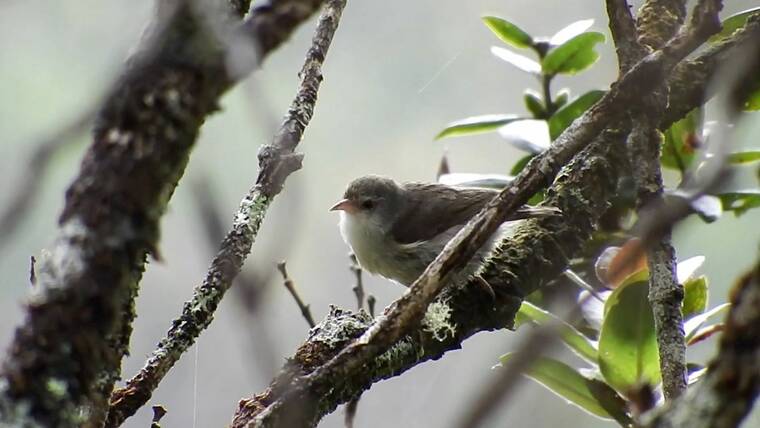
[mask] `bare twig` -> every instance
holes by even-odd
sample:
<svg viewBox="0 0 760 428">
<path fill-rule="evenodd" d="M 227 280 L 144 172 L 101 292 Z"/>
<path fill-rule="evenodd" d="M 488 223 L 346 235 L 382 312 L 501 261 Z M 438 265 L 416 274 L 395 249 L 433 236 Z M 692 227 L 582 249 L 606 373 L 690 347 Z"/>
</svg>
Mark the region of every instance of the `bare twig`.
<svg viewBox="0 0 760 428">
<path fill-rule="evenodd" d="M 609 27 L 617 53 L 620 74 L 622 75 L 632 67 L 637 61 L 647 53 L 647 50 L 640 45 L 637 41 L 637 31 L 635 22 L 630 10 L 630 6 L 627 0 L 606 0 L 606 6 L 609 19 Z"/>
<path fill-rule="evenodd" d="M 107 426 L 116 426 L 133 413 L 149 399 L 153 391 L 168 371 L 186 350 L 194 343 L 195 339 L 212 321 L 214 312 L 222 298 L 240 269 L 254 242 L 265 214 L 273 199 L 281 190 L 284 182 L 289 175 L 301 167 L 302 155 L 294 152 L 312 116 L 318 89 L 322 79 L 321 66 L 331 42 L 346 0 L 334 0 L 327 3 L 321 16 L 300 74 L 301 80 L 298 91 L 273 142 L 262 147 L 259 153 L 260 170 L 256 182 L 241 203 L 231 229 L 223 241 L 202 284 L 195 290 L 192 300 L 185 303 L 182 315 L 172 323 L 172 327 L 141 371 L 127 382 L 127 386 L 114 392 Z M 260 44 L 266 44 L 267 40 L 259 39 Z"/>
<path fill-rule="evenodd" d="M 167 411 L 164 407 L 159 405 L 154 405 L 156 406 L 152 406 L 153 415 L 151 423 L 151 428 L 160 428 L 160 420 L 166 415 Z"/>
<path fill-rule="evenodd" d="M 0 215 L 0 248 L 12 242 L 10 238 L 20 222 L 24 219 L 34 199 L 37 195 L 43 179 L 54 154 L 67 144 L 78 141 L 74 138 L 80 135 L 91 125 L 94 114 L 94 111 L 87 111 L 74 119 L 59 130 L 53 136 L 30 146 L 35 147 L 27 165 L 23 166 L 23 177 L 12 181 L 19 184 L 15 188 L 6 209 Z"/>
<path fill-rule="evenodd" d="M 350 253 L 349 257 L 351 261 L 349 268 L 356 276 L 356 283 L 352 290 L 356 296 L 357 300 L 357 307 L 360 311 L 364 307 L 364 303 L 365 293 L 363 285 L 362 270 L 358 262 L 354 253 Z"/>
<path fill-rule="evenodd" d="M 286 268 L 286 262 L 282 261 L 277 264 L 277 267 L 283 278 L 285 288 L 287 289 L 295 301 L 300 310 L 303 317 L 311 328 L 315 327 L 316 324 L 310 311 L 309 305 L 304 303 L 297 290 L 293 281 L 288 275 Z"/>
<path fill-rule="evenodd" d="M 375 311 L 376 299 L 374 295 L 370 294 L 369 294 L 367 298 L 367 303 L 368 309 L 370 316 L 374 318 L 375 316 Z"/>
<path fill-rule="evenodd" d="M 32 287 L 36 286 L 37 281 L 35 265 L 36 265 L 36 259 L 34 256 L 30 256 L 30 273 L 29 271 L 30 277 L 30 284 Z"/>
</svg>

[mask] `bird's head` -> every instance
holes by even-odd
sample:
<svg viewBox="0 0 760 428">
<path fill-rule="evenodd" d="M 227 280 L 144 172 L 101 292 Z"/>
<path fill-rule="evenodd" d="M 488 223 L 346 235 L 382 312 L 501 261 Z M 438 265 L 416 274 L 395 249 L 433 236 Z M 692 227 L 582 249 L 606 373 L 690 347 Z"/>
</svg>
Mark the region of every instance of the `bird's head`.
<svg viewBox="0 0 760 428">
<path fill-rule="evenodd" d="M 404 189 L 392 179 L 379 176 L 370 175 L 355 179 L 348 186 L 341 200 L 332 207 L 330 211 L 339 211 L 356 222 L 387 232 L 392 226 L 403 206 L 404 196 Z"/>
</svg>

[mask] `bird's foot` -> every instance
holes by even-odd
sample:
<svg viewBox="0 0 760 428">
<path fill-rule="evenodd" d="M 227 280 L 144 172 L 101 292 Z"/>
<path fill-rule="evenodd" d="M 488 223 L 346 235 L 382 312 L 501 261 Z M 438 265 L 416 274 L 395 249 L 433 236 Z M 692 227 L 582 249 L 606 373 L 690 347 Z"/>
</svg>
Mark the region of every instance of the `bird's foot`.
<svg viewBox="0 0 760 428">
<path fill-rule="evenodd" d="M 473 278 L 475 279 L 475 283 L 479 285 L 483 291 L 484 291 L 490 296 L 491 300 L 495 301 L 496 299 L 496 294 L 493 288 L 482 276 L 478 275 L 477 275 Z"/>
</svg>

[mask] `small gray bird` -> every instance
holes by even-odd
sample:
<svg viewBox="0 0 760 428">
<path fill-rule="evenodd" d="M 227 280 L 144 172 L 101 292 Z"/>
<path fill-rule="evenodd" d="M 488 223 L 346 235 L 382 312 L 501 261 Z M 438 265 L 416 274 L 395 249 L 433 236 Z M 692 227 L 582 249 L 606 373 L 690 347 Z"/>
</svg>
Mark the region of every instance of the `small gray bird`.
<svg viewBox="0 0 760 428">
<path fill-rule="evenodd" d="M 369 175 L 355 179 L 350 183 L 341 200 L 332 207 L 331 211 L 340 211 L 341 216 L 339 225 L 344 241 L 351 247 L 363 269 L 373 274 L 377 274 L 406 286 L 411 285 L 442 250 L 449 240 L 496 195 L 497 191 L 489 189 L 456 187 L 434 183 L 398 183 L 386 177 Z M 537 207 L 523 206 L 506 222 L 499 229 L 464 268 L 453 277 L 454 283 L 461 285 L 475 275 L 485 259 L 502 237 L 510 235 L 518 220 L 557 214 L 560 210 L 550 207 Z"/>
</svg>

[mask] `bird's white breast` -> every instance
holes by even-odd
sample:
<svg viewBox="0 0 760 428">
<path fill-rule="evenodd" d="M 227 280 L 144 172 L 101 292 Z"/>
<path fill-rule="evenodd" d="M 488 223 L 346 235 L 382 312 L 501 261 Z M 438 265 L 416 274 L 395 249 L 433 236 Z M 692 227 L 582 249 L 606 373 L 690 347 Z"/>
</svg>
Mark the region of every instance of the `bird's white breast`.
<svg viewBox="0 0 760 428">
<path fill-rule="evenodd" d="M 412 247 L 395 243 L 389 233 L 384 231 L 382 227 L 372 223 L 370 218 L 357 215 L 346 214 L 341 212 L 339 226 L 344 240 L 352 249 L 362 268 L 370 273 L 380 275 L 408 286 L 415 278 L 421 261 L 412 251 Z"/>
</svg>

